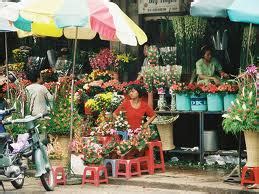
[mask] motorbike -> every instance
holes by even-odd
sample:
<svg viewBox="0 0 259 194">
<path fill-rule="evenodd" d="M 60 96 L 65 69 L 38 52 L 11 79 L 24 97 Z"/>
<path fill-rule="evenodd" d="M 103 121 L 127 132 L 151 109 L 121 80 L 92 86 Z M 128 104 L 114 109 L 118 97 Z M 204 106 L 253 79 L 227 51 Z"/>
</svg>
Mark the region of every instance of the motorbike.
<svg viewBox="0 0 259 194">
<path fill-rule="evenodd" d="M 44 143 L 40 141 L 39 131 L 38 129 L 39 125 L 35 126 L 35 121 L 40 118 L 44 118 L 48 114 L 40 114 L 36 116 L 27 115 L 25 118 L 12 120 L 3 120 L 1 123 L 2 126 L 12 124 L 25 124 L 27 131 L 28 131 L 27 136 L 26 143 L 22 145 L 17 146 L 18 149 L 14 149 L 14 141 L 10 134 L 5 132 L 0 134 L 0 185 L 2 185 L 3 190 L 5 190 L 3 182 L 10 181 L 13 186 L 17 189 L 21 189 L 23 187 L 25 175 L 26 167 L 23 165 L 22 160 L 23 157 L 28 158 L 32 156 L 33 160 L 32 160 L 36 167 L 36 172 L 35 177 L 40 178 L 42 184 L 46 191 L 54 191 L 54 178 L 52 170 L 51 165 L 48 158 L 46 144 L 47 142 Z M 5 110 L 1 110 L 2 115 L 6 115 L 11 113 L 15 109 L 9 109 Z"/>
</svg>

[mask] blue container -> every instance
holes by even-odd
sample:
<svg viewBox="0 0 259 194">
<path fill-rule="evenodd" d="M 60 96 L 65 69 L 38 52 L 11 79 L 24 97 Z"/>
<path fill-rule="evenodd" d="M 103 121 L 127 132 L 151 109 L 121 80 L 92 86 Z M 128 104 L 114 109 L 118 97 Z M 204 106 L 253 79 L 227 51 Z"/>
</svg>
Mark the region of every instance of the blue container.
<svg viewBox="0 0 259 194">
<path fill-rule="evenodd" d="M 191 95 L 191 110 L 194 111 L 206 111 L 207 109 L 207 99 L 206 94 L 202 94 L 198 96 L 196 95 Z"/>
<path fill-rule="evenodd" d="M 210 93 L 208 94 L 207 95 L 208 111 L 222 111 L 223 109 L 223 100 L 222 95 L 218 94 L 214 94 Z"/>
<path fill-rule="evenodd" d="M 188 94 L 176 94 L 176 109 L 179 111 L 190 111 L 191 109 L 191 102 L 190 95 Z"/>
<path fill-rule="evenodd" d="M 236 94 L 228 94 L 224 95 L 223 102 L 224 100 L 224 111 L 227 111 L 228 109 L 231 105 L 231 101 L 234 101 L 236 98 Z"/>
</svg>

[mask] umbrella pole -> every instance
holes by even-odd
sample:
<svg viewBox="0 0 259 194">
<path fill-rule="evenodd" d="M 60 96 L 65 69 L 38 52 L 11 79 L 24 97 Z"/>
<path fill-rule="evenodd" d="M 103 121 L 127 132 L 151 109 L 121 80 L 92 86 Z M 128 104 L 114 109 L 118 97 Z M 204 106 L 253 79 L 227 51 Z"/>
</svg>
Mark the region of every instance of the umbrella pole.
<svg viewBox="0 0 259 194">
<path fill-rule="evenodd" d="M 252 23 L 250 23 L 249 26 L 249 31 L 248 38 L 247 47 L 246 60 L 248 66 L 249 60 L 248 60 L 250 48 L 250 43 L 252 28 Z M 251 62 L 250 60 L 251 64 L 253 60 L 252 61 L 252 57 L 251 58 Z"/>
<path fill-rule="evenodd" d="M 9 84 L 9 78 L 8 63 L 8 45 L 7 38 L 7 34 L 5 31 L 5 62 L 6 70 L 7 84 L 7 97 L 8 101 L 10 97 Z"/>
<path fill-rule="evenodd" d="M 73 122 L 74 106 L 74 80 L 75 74 L 74 76 L 75 70 L 76 59 L 77 45 L 78 31 L 78 27 L 76 27 L 76 34 L 74 42 L 74 46 L 73 59 L 72 72 L 72 76 L 71 93 L 71 110 L 70 127 L 70 145 L 72 145 L 73 133 Z M 68 175 L 72 174 L 71 173 L 71 147 L 69 150 L 69 158 L 68 156 L 69 160 Z"/>
</svg>

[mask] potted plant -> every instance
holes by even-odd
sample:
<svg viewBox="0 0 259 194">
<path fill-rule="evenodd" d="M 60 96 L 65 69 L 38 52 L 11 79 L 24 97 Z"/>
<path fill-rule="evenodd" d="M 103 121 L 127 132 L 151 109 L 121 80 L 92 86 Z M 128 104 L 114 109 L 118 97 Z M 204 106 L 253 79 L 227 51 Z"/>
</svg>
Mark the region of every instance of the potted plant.
<svg viewBox="0 0 259 194">
<path fill-rule="evenodd" d="M 244 131 L 247 153 L 247 161 L 246 166 L 251 167 L 259 167 L 259 138 L 258 115 L 258 106 L 256 103 L 257 88 L 256 81 L 256 75 L 258 70 L 256 66 L 252 65 L 247 67 L 246 71 L 238 76 L 237 79 L 239 87 L 239 92 L 237 95 L 236 100 L 231 103 L 232 104 L 227 113 L 222 116 L 224 117 L 223 124 L 223 128 L 226 133 L 230 133 L 237 134 Z"/>
<path fill-rule="evenodd" d="M 238 86 L 236 82 L 230 81 L 232 82 L 226 82 L 222 84 L 219 87 L 218 85 L 218 90 L 222 92 L 223 93 L 223 97 L 224 111 L 227 111 L 230 106 L 231 106 L 231 102 L 235 100 L 237 92 L 238 92 Z"/>
<path fill-rule="evenodd" d="M 191 91 L 189 87 L 184 83 L 173 83 L 171 87 L 170 86 L 170 91 L 171 91 L 176 94 L 176 110 L 181 111 L 190 111 L 191 109 L 191 104 L 190 95 Z"/>
</svg>

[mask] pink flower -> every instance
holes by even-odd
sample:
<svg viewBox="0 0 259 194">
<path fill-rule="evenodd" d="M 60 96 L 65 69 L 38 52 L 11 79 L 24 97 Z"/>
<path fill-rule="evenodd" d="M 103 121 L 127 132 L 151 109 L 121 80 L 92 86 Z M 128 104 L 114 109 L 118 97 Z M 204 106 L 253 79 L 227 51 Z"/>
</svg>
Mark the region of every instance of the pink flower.
<svg viewBox="0 0 259 194">
<path fill-rule="evenodd" d="M 158 89 L 158 94 L 165 94 L 165 92 L 163 88 L 158 88 L 157 91 Z"/>
</svg>

